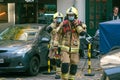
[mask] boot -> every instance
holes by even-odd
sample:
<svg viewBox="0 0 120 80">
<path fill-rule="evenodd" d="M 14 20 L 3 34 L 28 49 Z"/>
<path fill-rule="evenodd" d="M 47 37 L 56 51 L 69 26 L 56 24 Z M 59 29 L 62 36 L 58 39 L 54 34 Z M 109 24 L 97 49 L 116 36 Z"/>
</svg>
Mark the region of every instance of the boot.
<svg viewBox="0 0 120 80">
<path fill-rule="evenodd" d="M 56 79 L 60 79 L 62 77 L 60 75 L 56 75 L 55 78 Z"/>
</svg>

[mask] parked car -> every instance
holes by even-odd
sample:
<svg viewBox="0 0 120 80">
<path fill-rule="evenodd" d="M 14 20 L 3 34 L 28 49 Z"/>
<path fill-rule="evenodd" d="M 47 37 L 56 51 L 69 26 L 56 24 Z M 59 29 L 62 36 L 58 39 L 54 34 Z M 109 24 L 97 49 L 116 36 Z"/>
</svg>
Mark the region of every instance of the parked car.
<svg viewBox="0 0 120 80">
<path fill-rule="evenodd" d="M 30 26 L 23 25 L 21 26 L 17 25 L 17 26 L 10 27 L 3 31 L 0 35 L 0 71 L 5 72 L 25 72 L 29 74 L 30 75 L 34 76 L 38 74 L 39 73 L 40 67 L 47 66 L 48 47 L 47 47 L 49 43 L 50 37 L 48 33 L 44 31 L 44 30 L 43 26 L 39 27 L 37 26 L 39 25 L 28 25 Z"/>
<path fill-rule="evenodd" d="M 53 21 L 53 17 L 54 13 L 41 13 L 43 14 L 38 14 L 38 23 L 43 24 L 49 24 Z"/>
<path fill-rule="evenodd" d="M 102 80 L 120 80 L 120 46 L 118 47 L 119 46 L 114 46 L 116 47 L 112 48 L 110 52 L 109 52 L 100 59 L 100 63 L 102 70 L 103 68 L 103 73 L 101 79 Z"/>
</svg>

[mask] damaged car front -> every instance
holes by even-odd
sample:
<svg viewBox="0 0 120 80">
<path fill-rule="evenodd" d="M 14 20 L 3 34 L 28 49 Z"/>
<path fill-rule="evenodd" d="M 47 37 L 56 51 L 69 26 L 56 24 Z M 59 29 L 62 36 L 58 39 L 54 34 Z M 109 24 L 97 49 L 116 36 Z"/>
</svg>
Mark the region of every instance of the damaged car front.
<svg viewBox="0 0 120 80">
<path fill-rule="evenodd" d="M 112 50 L 101 58 L 100 63 L 101 66 L 103 70 L 103 74 L 101 80 L 120 80 L 120 47 Z"/>
</svg>

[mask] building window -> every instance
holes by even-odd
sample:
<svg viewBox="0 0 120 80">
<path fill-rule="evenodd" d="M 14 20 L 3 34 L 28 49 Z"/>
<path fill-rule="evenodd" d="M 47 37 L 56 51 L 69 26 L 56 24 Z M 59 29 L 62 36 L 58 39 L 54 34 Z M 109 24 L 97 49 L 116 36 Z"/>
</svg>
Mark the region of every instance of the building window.
<svg viewBox="0 0 120 80">
<path fill-rule="evenodd" d="M 96 31 L 99 27 L 99 23 L 107 20 L 106 19 L 106 18 L 109 12 L 111 11 L 111 6 L 112 8 L 111 3 L 112 5 L 111 0 L 86 0 L 86 23 L 88 27 L 88 33 L 93 36 L 94 36 L 94 35 Z"/>
<path fill-rule="evenodd" d="M 8 21 L 8 7 L 6 3 L 0 3 L 0 23 L 7 23 Z"/>
<path fill-rule="evenodd" d="M 51 19 L 53 15 L 56 11 L 57 9 L 56 0 L 45 0 L 41 1 L 37 0 L 32 1 L 34 0 L 26 0 L 31 2 L 28 2 L 23 1 L 19 2 L 21 1 L 16 2 L 16 6 L 15 7 L 16 11 L 15 9 L 16 13 L 16 23 L 34 23 L 47 24 L 48 22 L 48 25 L 51 21 Z"/>
<path fill-rule="evenodd" d="M 56 12 L 57 8 L 56 4 L 42 4 L 44 5 L 40 4 L 43 6 L 38 6 L 38 23 L 49 24 L 52 22 L 53 18 L 53 14 Z"/>
</svg>

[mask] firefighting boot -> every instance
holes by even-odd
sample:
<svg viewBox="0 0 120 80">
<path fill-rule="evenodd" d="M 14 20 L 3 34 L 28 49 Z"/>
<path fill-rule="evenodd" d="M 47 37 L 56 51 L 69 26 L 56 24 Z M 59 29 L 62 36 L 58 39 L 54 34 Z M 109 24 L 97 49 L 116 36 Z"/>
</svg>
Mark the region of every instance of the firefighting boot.
<svg viewBox="0 0 120 80">
<path fill-rule="evenodd" d="M 70 72 L 69 79 L 67 80 L 75 80 L 75 75 L 77 71 L 77 65 L 75 64 L 71 64 L 70 68 Z"/>
<path fill-rule="evenodd" d="M 62 68 L 58 67 L 57 66 L 56 71 L 55 79 L 60 79 L 61 77 L 61 69 Z"/>
<path fill-rule="evenodd" d="M 68 80 L 68 74 L 62 74 L 62 80 Z"/>
<path fill-rule="evenodd" d="M 75 80 L 75 75 L 69 75 L 69 79 L 67 80 Z"/>
<path fill-rule="evenodd" d="M 62 77 L 61 75 L 62 79 L 63 80 L 68 80 L 69 75 L 68 71 L 69 73 L 69 63 L 62 63 L 61 72 L 62 70 Z"/>
</svg>

